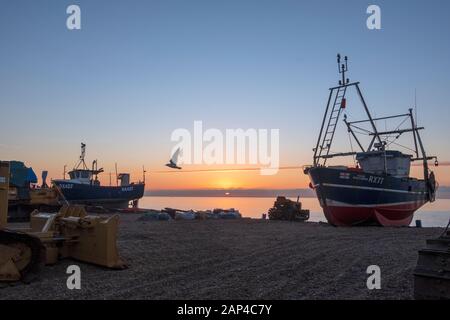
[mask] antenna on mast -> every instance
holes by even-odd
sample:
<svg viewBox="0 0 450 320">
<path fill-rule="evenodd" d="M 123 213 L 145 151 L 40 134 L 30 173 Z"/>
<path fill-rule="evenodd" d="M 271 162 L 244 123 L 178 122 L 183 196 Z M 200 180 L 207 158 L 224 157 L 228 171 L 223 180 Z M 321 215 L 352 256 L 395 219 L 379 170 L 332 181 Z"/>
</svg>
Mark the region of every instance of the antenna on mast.
<svg viewBox="0 0 450 320">
<path fill-rule="evenodd" d="M 86 165 L 85 160 L 86 145 L 85 143 L 81 143 L 81 155 L 80 155 L 78 164 L 75 167 L 75 169 L 78 169 L 82 164 L 82 168 L 86 170 L 88 169 Z"/>
<path fill-rule="evenodd" d="M 341 55 L 339 54 L 337 54 L 337 58 L 338 68 L 339 73 L 342 74 L 342 80 L 339 80 L 339 85 L 344 85 L 349 83 L 349 79 L 345 77 L 345 74 L 348 70 L 348 58 L 346 55 L 344 58 L 344 63 L 341 64 Z"/>
</svg>

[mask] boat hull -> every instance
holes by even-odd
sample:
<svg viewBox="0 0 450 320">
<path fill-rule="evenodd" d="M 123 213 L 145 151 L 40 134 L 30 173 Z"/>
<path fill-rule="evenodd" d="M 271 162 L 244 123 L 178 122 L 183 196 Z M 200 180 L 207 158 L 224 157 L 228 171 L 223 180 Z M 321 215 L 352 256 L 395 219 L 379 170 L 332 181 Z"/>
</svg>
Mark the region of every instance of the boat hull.
<svg viewBox="0 0 450 320">
<path fill-rule="evenodd" d="M 308 169 L 308 174 L 325 215 L 329 223 L 336 226 L 346 226 L 374 224 L 384 226 L 410 226 L 415 211 L 428 202 L 428 194 L 425 181 L 407 178 L 401 178 L 385 175 L 375 175 L 358 170 L 340 169 L 325 167 L 314 167 Z"/>
<path fill-rule="evenodd" d="M 139 199 L 143 197 L 145 185 L 141 183 L 124 186 L 99 186 L 87 184 L 81 184 L 68 181 L 59 180 L 54 180 L 53 183 L 58 186 L 67 201 L 76 204 L 82 204 L 96 206 L 102 206 L 116 208 L 122 208 L 127 207 L 130 201 Z"/>
</svg>

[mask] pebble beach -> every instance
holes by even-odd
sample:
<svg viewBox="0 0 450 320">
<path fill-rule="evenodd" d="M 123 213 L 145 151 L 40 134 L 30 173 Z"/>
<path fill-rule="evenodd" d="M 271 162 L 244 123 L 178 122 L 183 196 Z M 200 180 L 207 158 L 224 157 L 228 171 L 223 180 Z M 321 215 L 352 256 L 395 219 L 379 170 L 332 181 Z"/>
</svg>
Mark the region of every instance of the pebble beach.
<svg viewBox="0 0 450 320">
<path fill-rule="evenodd" d="M 128 262 L 129 268 L 124 270 L 110 270 L 71 260 L 62 260 L 57 265 L 44 267 L 39 279 L 29 284 L 20 283 L 0 286 L 0 299 L 413 299 L 413 271 L 417 262 L 418 250 L 424 247 L 426 239 L 439 236 L 444 228 L 392 228 L 370 227 L 337 228 L 324 223 L 274 221 L 244 218 L 235 220 L 151 221 L 139 221 L 140 214 L 123 214 L 121 218 L 118 241 L 120 256 Z M 67 277 L 66 268 L 74 263 L 81 267 L 81 290 L 69 290 L 66 285 Z M 378 265 L 381 271 L 381 290 L 368 290 L 366 283 L 368 276 L 366 272 L 369 265 Z"/>
</svg>

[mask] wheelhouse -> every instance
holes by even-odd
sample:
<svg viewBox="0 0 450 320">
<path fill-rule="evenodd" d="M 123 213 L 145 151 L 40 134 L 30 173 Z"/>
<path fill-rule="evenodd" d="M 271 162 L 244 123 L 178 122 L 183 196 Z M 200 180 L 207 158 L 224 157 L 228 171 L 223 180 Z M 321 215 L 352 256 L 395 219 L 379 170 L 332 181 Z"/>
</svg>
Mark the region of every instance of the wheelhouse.
<svg viewBox="0 0 450 320">
<path fill-rule="evenodd" d="M 356 153 L 356 159 L 359 163 L 363 171 L 366 172 L 381 175 L 385 174 L 401 178 L 405 178 L 409 177 L 410 171 L 411 155 L 403 154 L 402 152 L 391 150 L 387 150 L 383 151 L 376 151 L 360 153 Z"/>
<path fill-rule="evenodd" d="M 78 170 L 73 170 L 68 173 L 71 181 L 72 180 L 75 181 L 79 183 L 90 183 L 92 179 L 93 173 L 91 170 L 87 170 L 77 169 Z"/>
</svg>

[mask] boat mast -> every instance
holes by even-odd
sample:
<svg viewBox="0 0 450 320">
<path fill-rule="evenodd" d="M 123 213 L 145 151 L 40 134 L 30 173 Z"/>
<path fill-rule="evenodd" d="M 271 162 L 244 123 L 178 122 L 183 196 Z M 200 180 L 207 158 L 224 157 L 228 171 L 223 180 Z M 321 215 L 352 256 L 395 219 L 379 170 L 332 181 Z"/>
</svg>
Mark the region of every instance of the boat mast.
<svg viewBox="0 0 450 320">
<path fill-rule="evenodd" d="M 339 54 L 337 54 L 337 58 L 338 68 L 339 73 L 342 74 L 342 79 L 339 83 L 340 85 L 344 85 L 349 82 L 349 81 L 350 80 L 345 78 L 345 74 L 348 70 L 348 58 L 346 55 L 344 58 L 345 64 L 341 64 L 341 55 Z"/>
<path fill-rule="evenodd" d="M 417 156 L 416 160 L 422 160 L 423 162 L 423 166 L 424 180 L 428 182 L 429 178 L 429 171 L 428 162 L 429 158 L 426 155 L 426 154 L 419 132 L 419 128 L 417 128 L 412 112 L 412 109 L 409 109 L 409 113 L 413 130 L 414 140 L 416 144 L 416 154 Z M 421 153 L 423 158 L 419 158 L 418 155 L 419 153 L 417 148 L 417 142 L 419 143 Z M 417 136 L 417 141 L 416 143 L 416 138 Z M 432 158 L 434 157 L 429 157 Z"/>
<path fill-rule="evenodd" d="M 86 144 L 81 142 L 81 154 L 79 158 L 79 160 L 77 164 L 74 168 L 74 170 L 80 169 L 79 168 L 81 164 L 83 170 L 88 170 L 88 168 L 85 162 L 85 161 Z"/>
<path fill-rule="evenodd" d="M 118 186 L 118 174 L 117 163 L 115 163 L 115 168 L 116 182 L 116 186 Z"/>
<path fill-rule="evenodd" d="M 314 153 L 313 160 L 314 166 L 325 165 L 327 160 L 327 159 L 339 156 L 347 156 L 357 154 L 354 152 L 349 152 L 333 154 L 330 154 L 330 151 L 338 121 L 343 109 L 346 109 L 346 100 L 345 96 L 348 88 L 354 86 L 362 103 L 373 131 L 373 138 L 367 150 L 367 152 L 371 150 L 376 140 L 378 140 L 378 149 L 382 150 L 384 146 L 373 119 L 359 87 L 359 82 L 350 83 L 349 79 L 345 76 L 348 71 L 348 57 L 344 56 L 344 63 L 342 63 L 341 56 L 339 53 L 337 56 L 338 71 L 341 76 L 337 87 L 329 88 L 330 92 L 318 139 L 315 148 L 313 149 Z M 344 121 L 349 131 L 353 136 L 364 153 L 365 151 L 361 144 L 350 127 L 350 123 L 344 117 Z M 321 159 L 323 159 L 323 163 L 319 164 Z"/>
<path fill-rule="evenodd" d="M 143 176 L 143 182 L 145 185 L 146 172 L 148 171 L 146 171 L 144 166 L 142 166 L 142 168 L 143 172 L 142 170 Z"/>
<path fill-rule="evenodd" d="M 378 140 L 380 148 L 384 148 L 383 143 L 379 134 L 378 133 L 375 123 L 371 115 L 363 96 L 361 91 L 359 87 L 359 83 L 356 83 L 355 86 L 357 90 L 358 95 L 363 105 L 367 115 L 373 131 L 374 137 L 367 150 L 368 153 L 371 150 L 375 140 L 376 139 Z"/>
<path fill-rule="evenodd" d="M 419 158 L 419 152 L 418 148 L 417 137 L 418 133 L 416 129 L 417 128 L 417 124 L 416 126 L 415 122 L 412 111 L 414 110 L 411 107 L 409 110 L 409 115 L 411 123 L 411 127 L 413 128 L 413 136 L 415 151 L 416 158 Z"/>
</svg>

